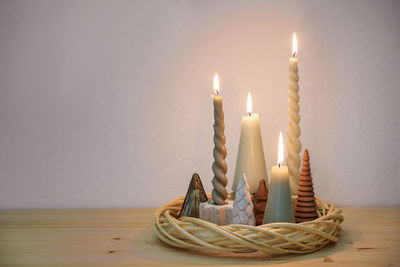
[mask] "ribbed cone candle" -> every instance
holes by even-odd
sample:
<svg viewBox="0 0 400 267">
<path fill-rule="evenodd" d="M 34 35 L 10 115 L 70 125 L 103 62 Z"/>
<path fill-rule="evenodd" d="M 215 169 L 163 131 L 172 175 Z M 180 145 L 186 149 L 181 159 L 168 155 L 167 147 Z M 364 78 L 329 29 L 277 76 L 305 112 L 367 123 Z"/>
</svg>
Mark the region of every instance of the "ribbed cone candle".
<svg viewBox="0 0 400 267">
<path fill-rule="evenodd" d="M 208 199 L 200 178 L 198 174 L 194 173 L 191 180 L 188 190 L 180 212 L 179 217 L 183 216 L 199 218 L 199 207 L 200 203 L 208 201 Z"/>
<path fill-rule="evenodd" d="M 317 219 L 318 217 L 315 199 L 313 186 L 311 173 L 310 169 L 309 156 L 308 150 L 306 149 L 303 155 L 303 162 L 300 180 L 299 181 L 298 192 L 298 196 L 295 211 L 295 218 L 297 223 L 303 222 L 310 221 Z"/>
<path fill-rule="evenodd" d="M 256 224 L 257 226 L 262 224 L 263 219 L 268 198 L 268 192 L 265 181 L 263 178 L 262 180 L 260 180 L 258 189 L 253 199 L 254 209 L 254 215 L 256 220 Z"/>
</svg>

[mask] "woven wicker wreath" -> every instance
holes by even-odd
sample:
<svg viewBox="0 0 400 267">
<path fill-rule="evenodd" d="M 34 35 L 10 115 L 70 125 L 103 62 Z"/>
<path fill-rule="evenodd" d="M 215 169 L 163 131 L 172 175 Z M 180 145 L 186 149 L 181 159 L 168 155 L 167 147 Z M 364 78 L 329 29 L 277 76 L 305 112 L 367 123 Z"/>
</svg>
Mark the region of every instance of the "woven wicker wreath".
<svg viewBox="0 0 400 267">
<path fill-rule="evenodd" d="M 329 203 L 325 204 L 322 200 L 317 197 L 316 200 L 319 218 L 313 221 L 300 223 L 296 224 L 292 223 L 272 223 L 258 226 L 254 226 L 235 224 L 220 226 L 200 219 L 189 217 L 183 217 L 177 218 L 184 199 L 184 196 L 171 201 L 158 209 L 155 213 L 153 218 L 152 225 L 153 230 L 160 240 L 172 246 L 182 248 L 193 248 L 224 252 L 243 252 L 260 251 L 272 255 L 286 254 L 293 253 L 297 254 L 308 253 L 318 250 L 330 242 L 338 242 L 337 234 L 340 230 L 340 225 L 343 220 L 340 209 L 335 209 L 334 205 Z M 212 197 L 208 194 L 209 199 Z"/>
</svg>

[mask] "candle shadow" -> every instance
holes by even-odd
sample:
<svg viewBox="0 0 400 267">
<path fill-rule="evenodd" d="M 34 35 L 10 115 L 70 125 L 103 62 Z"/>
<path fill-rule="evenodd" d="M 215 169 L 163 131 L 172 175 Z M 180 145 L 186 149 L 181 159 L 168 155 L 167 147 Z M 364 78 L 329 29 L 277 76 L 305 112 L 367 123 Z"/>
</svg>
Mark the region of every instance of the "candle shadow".
<svg viewBox="0 0 400 267">
<path fill-rule="evenodd" d="M 134 238 L 142 241 L 141 249 L 135 251 L 135 257 L 150 261 L 154 261 L 162 263 L 169 263 L 190 265 L 191 264 L 204 264 L 237 265 L 244 264 L 248 265 L 263 264 L 273 264 L 307 260 L 320 259 L 321 263 L 334 262 L 331 256 L 342 251 L 352 249 L 353 245 L 361 236 L 361 232 L 354 229 L 344 229 L 338 234 L 339 239 L 339 243 L 331 243 L 313 253 L 297 255 L 281 255 L 277 256 L 269 255 L 261 252 L 245 253 L 220 253 L 196 249 L 181 249 L 170 246 L 160 241 L 150 229 L 145 229 Z"/>
</svg>

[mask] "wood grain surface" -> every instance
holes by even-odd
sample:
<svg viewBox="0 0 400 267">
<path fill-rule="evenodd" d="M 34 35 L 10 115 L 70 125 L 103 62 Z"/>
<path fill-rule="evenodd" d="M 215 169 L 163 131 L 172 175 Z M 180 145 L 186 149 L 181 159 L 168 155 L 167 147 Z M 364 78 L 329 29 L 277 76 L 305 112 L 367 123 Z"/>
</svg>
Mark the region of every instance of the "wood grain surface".
<svg viewBox="0 0 400 267">
<path fill-rule="evenodd" d="M 141 266 L 202 266 L 206 265 L 221 266 L 234 266 L 276 264 L 283 266 L 319 266 L 327 264 L 336 265 L 369 266 L 400 266 L 400 207 L 366 207 L 364 208 L 342 208 L 345 220 L 342 226 L 342 231 L 339 236 L 340 240 L 339 244 L 331 244 L 313 254 L 290 256 L 269 257 L 261 253 L 216 254 L 208 252 L 179 250 L 165 245 L 155 237 L 151 230 L 150 223 L 154 209 L 98 209 L 56 210 L 12 210 L 0 211 L 0 265 L 63 266 L 67 265 L 82 266 L 134 265 Z"/>
</svg>

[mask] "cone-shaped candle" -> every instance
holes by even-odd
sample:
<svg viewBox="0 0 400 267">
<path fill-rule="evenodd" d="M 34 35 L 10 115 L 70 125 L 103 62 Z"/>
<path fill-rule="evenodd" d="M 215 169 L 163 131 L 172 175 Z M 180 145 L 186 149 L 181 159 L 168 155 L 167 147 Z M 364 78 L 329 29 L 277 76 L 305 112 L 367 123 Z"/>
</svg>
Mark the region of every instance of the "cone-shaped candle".
<svg viewBox="0 0 400 267">
<path fill-rule="evenodd" d="M 255 193 L 258 189 L 259 181 L 263 179 L 267 182 L 267 174 L 260 127 L 259 118 L 258 114 L 252 113 L 252 102 L 251 95 L 249 92 L 247 102 L 247 111 L 248 115 L 242 117 L 241 132 L 234 177 L 234 180 L 232 185 L 232 189 L 235 193 L 238 184 L 241 177 L 242 173 L 246 173 L 247 179 L 251 193 Z"/>
<path fill-rule="evenodd" d="M 218 74 L 215 74 L 214 81 L 214 89 L 215 95 L 213 96 L 214 110 L 214 148 L 213 152 L 214 162 L 212 168 L 214 175 L 212 182 L 213 185 L 212 196 L 215 205 L 224 205 L 227 197 L 227 192 L 225 188 L 227 184 L 228 180 L 226 176 L 227 169 L 227 165 L 225 161 L 226 155 L 227 153 L 225 145 L 226 139 L 225 140 L 224 129 L 225 129 L 223 108 L 222 98 L 219 94 L 219 79 Z"/>
<path fill-rule="evenodd" d="M 299 169 L 301 164 L 300 156 L 299 154 L 301 150 L 301 143 L 299 139 L 300 135 L 300 129 L 299 124 L 300 120 L 299 111 L 299 95 L 298 93 L 299 89 L 298 80 L 299 82 L 298 69 L 298 58 L 296 58 L 297 50 L 297 40 L 295 32 L 293 35 L 292 56 L 289 61 L 289 77 L 288 100 L 288 126 L 287 130 L 288 140 L 288 144 L 287 148 L 288 152 L 287 164 L 289 172 L 289 176 L 291 189 L 292 194 L 297 194 L 297 188 L 300 175 Z"/>
<path fill-rule="evenodd" d="M 207 197 L 200 178 L 198 174 L 194 173 L 191 180 L 190 184 L 188 188 L 187 193 L 180 212 L 179 217 L 183 216 L 194 217 L 199 218 L 199 207 L 200 203 L 208 201 Z"/>
<path fill-rule="evenodd" d="M 259 187 L 256 193 L 255 194 L 253 201 L 254 207 L 254 214 L 256 221 L 256 225 L 261 225 L 262 223 L 266 207 L 268 198 L 268 190 L 266 186 L 265 180 L 260 180 Z"/>
<path fill-rule="evenodd" d="M 263 221 L 263 224 L 271 223 L 276 222 L 287 222 L 294 223 L 295 221 L 289 181 L 288 171 L 288 167 L 283 166 L 283 142 L 282 133 L 280 133 L 279 142 L 278 165 L 272 167 L 270 182 L 270 187 L 267 204 Z"/>
<path fill-rule="evenodd" d="M 311 174 L 309 159 L 309 154 L 306 148 L 303 155 L 303 163 L 301 175 L 299 183 L 298 192 L 298 196 L 296 205 L 295 214 L 296 222 L 304 222 L 314 220 L 318 218 L 317 210 L 315 201 L 314 192 Z"/>
<path fill-rule="evenodd" d="M 233 206 L 232 220 L 232 224 L 238 224 L 255 225 L 255 221 L 253 209 L 254 209 L 249 190 L 249 188 L 246 177 L 246 174 L 243 173 L 240 180 L 238 185 L 234 203 Z"/>
</svg>

